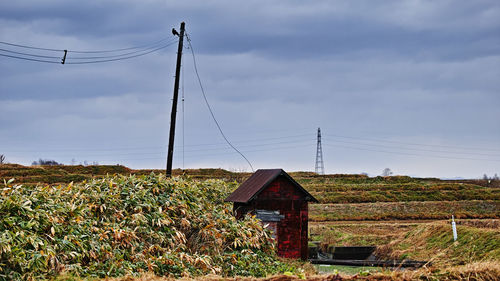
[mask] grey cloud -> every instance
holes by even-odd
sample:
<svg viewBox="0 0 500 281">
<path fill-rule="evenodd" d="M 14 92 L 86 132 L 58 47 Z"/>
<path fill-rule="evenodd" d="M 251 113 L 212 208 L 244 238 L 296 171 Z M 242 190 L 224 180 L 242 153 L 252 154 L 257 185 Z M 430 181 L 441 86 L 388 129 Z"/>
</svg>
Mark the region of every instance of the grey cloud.
<svg viewBox="0 0 500 281">
<path fill-rule="evenodd" d="M 500 99 L 497 79 L 500 75 L 499 5 L 494 1 L 407 1 L 386 1 L 375 4 L 371 1 L 277 1 L 268 4 L 258 1 L 17 1 L 0 3 L 0 40 L 36 46 L 87 50 L 116 48 L 137 45 L 170 36 L 170 29 L 185 20 L 198 60 L 200 73 L 210 102 L 228 137 L 237 142 L 252 137 L 270 137 L 311 133 L 311 145 L 297 148 L 260 152 L 247 148 L 248 155 L 257 167 L 282 166 L 286 169 L 312 169 L 314 162 L 314 136 L 316 127 L 321 126 L 325 133 L 362 137 L 376 137 L 401 141 L 496 148 L 500 139 L 499 114 Z M 72 154 L 47 151 L 42 157 L 61 156 L 63 161 L 103 154 L 92 159 L 114 164 L 114 160 L 133 167 L 162 167 L 173 83 L 175 51 L 174 47 L 136 60 L 99 65 L 77 66 L 47 65 L 0 58 L 0 113 L 0 141 L 3 149 L 12 151 L 35 147 L 42 152 L 51 148 L 85 148 Z M 379 172 L 386 166 L 397 172 L 437 176 L 480 175 L 499 166 L 494 162 L 439 160 L 436 165 L 428 165 L 429 158 L 352 149 L 332 144 L 324 147 L 327 172 Z M 203 102 L 193 70 L 190 52 L 187 48 L 184 55 L 186 141 L 190 144 L 223 142 Z M 219 155 L 207 153 L 189 153 L 187 165 L 193 167 L 239 167 L 244 165 L 238 156 L 225 151 Z M 97 153 L 98 149 L 112 147 L 161 147 L 155 150 L 144 150 L 144 155 L 125 155 L 128 151 Z M 10 159 L 33 160 L 41 154 L 7 154 Z M 180 156 L 176 154 L 175 165 L 180 166 Z M 486 139 L 482 145 L 477 139 Z"/>
</svg>

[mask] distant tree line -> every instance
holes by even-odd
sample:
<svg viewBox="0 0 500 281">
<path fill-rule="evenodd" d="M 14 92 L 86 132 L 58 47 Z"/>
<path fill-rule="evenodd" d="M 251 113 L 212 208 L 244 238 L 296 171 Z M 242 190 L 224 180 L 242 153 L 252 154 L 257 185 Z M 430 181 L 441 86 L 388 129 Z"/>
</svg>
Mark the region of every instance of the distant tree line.
<svg viewBox="0 0 500 281">
<path fill-rule="evenodd" d="M 32 166 L 39 165 L 53 166 L 60 165 L 65 165 L 62 163 L 60 163 L 54 160 L 47 159 L 43 159 L 39 158 L 41 159 L 32 162 Z M 89 162 L 86 160 L 84 161 L 79 163 L 79 165 L 87 166 L 92 165 L 96 166 L 100 164 L 97 161 Z M 75 159 L 72 159 L 71 161 L 71 165 L 75 165 L 77 164 Z"/>
<path fill-rule="evenodd" d="M 61 163 L 59 163 L 54 160 L 45 159 L 41 159 L 41 157 L 39 160 L 35 161 L 32 162 L 32 165 L 44 165 L 49 166 L 64 165 Z"/>
<path fill-rule="evenodd" d="M 391 176 L 393 173 L 390 168 L 385 168 L 382 172 L 382 174 L 381 175 L 385 177 Z"/>
<path fill-rule="evenodd" d="M 493 182 L 499 181 L 500 179 L 496 172 L 493 177 L 488 177 L 488 175 L 486 174 L 483 175 L 483 180 L 484 180 L 489 184 Z"/>
</svg>

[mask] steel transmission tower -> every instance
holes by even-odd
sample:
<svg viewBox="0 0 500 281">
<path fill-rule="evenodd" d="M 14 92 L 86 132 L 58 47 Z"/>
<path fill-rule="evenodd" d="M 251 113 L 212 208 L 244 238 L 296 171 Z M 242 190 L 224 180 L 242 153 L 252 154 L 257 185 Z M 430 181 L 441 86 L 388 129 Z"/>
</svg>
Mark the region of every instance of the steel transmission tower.
<svg viewBox="0 0 500 281">
<path fill-rule="evenodd" d="M 324 173 L 324 165 L 322 152 L 321 137 L 321 132 L 320 128 L 318 128 L 317 137 L 317 151 L 316 156 L 315 173 L 323 175 Z"/>
</svg>

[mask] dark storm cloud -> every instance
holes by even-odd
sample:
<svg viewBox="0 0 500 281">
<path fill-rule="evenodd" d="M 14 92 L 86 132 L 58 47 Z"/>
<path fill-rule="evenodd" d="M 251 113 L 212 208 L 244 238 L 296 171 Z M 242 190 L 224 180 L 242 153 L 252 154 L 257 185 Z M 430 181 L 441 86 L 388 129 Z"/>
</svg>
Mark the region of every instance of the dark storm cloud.
<svg viewBox="0 0 500 281">
<path fill-rule="evenodd" d="M 83 97 L 115 96 L 122 94 L 124 89 L 130 92 L 137 92 L 142 91 L 146 94 L 151 91 L 158 91 L 166 87 L 156 82 L 166 79 L 158 70 L 161 66 L 165 67 L 169 60 L 161 56 L 162 52 L 153 59 L 149 57 L 142 61 L 135 61 L 125 65 L 118 63 L 102 67 L 94 65 L 86 66 L 64 65 L 44 66 L 37 65 L 26 71 L 25 63 L 11 62 L 3 68 L 6 74 L 0 87 L 3 99 L 40 99 L 44 100 L 57 99 L 71 99 Z M 150 68 L 154 65 L 158 68 Z"/>
<path fill-rule="evenodd" d="M 338 2 L 327 4 L 321 1 L 314 1 L 306 6 L 289 9 L 276 5 L 267 6 L 264 13 L 261 8 L 253 11 L 260 16 L 251 18 L 245 15 L 246 11 L 242 11 L 236 8 L 229 13 L 208 19 L 211 24 L 197 33 L 203 43 L 201 51 L 214 53 L 253 52 L 285 59 L 293 59 L 305 57 L 320 59 L 325 56 L 334 55 L 342 56 L 368 50 L 384 54 L 404 56 L 410 55 L 420 59 L 464 59 L 493 54 L 498 54 L 500 42 L 498 35 L 498 21 L 493 18 L 499 16 L 498 5 L 492 7 L 470 4 L 465 7 L 454 7 L 452 1 L 442 7 L 431 17 L 420 19 L 418 11 L 413 15 L 407 15 L 408 19 L 395 16 L 398 12 L 391 9 L 377 8 L 384 5 L 364 5 L 374 9 L 365 8 L 357 12 L 350 10 L 358 8 L 354 4 L 342 5 L 340 9 L 335 9 Z M 483 44 L 470 44 L 481 40 Z M 466 20 L 458 20 L 466 15 Z M 300 12 L 301 7 L 307 12 Z"/>
<path fill-rule="evenodd" d="M 124 34 L 140 31 L 145 31 L 146 25 L 137 25 L 135 19 L 128 8 L 118 1 L 85 1 L 85 3 L 78 1 L 16 1 L 12 3 L 4 2 L 1 8 L 0 16 L 4 19 L 11 21 L 28 24 L 35 24 L 35 29 L 49 33 L 55 33 L 64 34 L 69 36 L 74 35 L 85 38 L 92 38 L 120 34 Z M 128 20 L 124 20 L 127 16 L 131 16 Z"/>
<path fill-rule="evenodd" d="M 195 1 L 190 4 L 182 4 L 166 1 L 88 1 L 83 2 L 61 1 L 22 1 L 18 3 L 4 3 L 0 13 L 2 18 L 14 21 L 36 23 L 35 28 L 50 33 L 87 38 L 117 37 L 138 39 L 168 31 L 171 24 L 184 18 L 188 23 L 188 30 L 193 26 L 193 31 L 200 42 L 199 51 L 216 54 L 253 52 L 285 59 L 303 58 L 318 58 L 331 55 L 342 55 L 369 50 L 396 55 L 411 55 L 421 59 L 463 59 L 470 57 L 499 53 L 498 21 L 489 18 L 500 15 L 498 4 L 469 3 L 458 7 L 451 2 L 441 6 L 424 1 L 422 5 L 438 9 L 431 16 L 423 17 L 426 11 L 419 11 L 417 7 L 399 7 L 390 0 L 388 5 L 371 5 L 367 2 L 363 5 L 347 2 L 314 1 L 295 7 L 281 1 L 260 5 L 254 1 L 245 4 L 222 1 Z M 396 16 L 398 12 L 391 9 L 390 3 L 394 8 L 416 9 L 413 14 L 405 10 L 400 17 Z M 463 42 L 476 42 L 481 40 L 483 44 L 463 44 Z M 466 15 L 468 20 L 458 20 Z"/>
<path fill-rule="evenodd" d="M 377 23 L 365 20 L 349 19 L 338 20 L 325 18 L 312 22 L 306 21 L 298 23 L 292 22 L 293 34 L 259 34 L 257 28 L 257 33 L 253 34 L 225 31 L 223 27 L 218 33 L 207 33 L 201 37 L 203 51 L 216 54 L 223 53 L 231 53 L 252 52 L 281 59 L 298 59 L 302 58 L 321 59 L 327 56 L 355 56 L 371 50 L 371 55 L 388 56 L 413 56 L 418 59 L 425 60 L 461 60 L 500 53 L 500 39 L 496 30 L 468 33 L 461 32 L 453 33 L 444 33 L 437 30 L 423 31 L 407 29 L 403 27 Z M 463 42 L 475 42 L 479 40 L 488 40 L 479 44 L 463 44 Z"/>
<path fill-rule="evenodd" d="M 0 3 L 0 41 L 60 49 L 99 50 L 136 46 L 172 36 L 169 30 L 185 20 L 197 57 L 199 70 L 210 102 L 227 135 L 237 143 L 246 139 L 310 133 L 313 138 L 316 127 L 321 126 L 326 135 L 339 134 L 361 137 L 377 137 L 401 141 L 474 147 L 498 148 L 500 103 L 498 78 L 500 74 L 500 4 L 495 1 L 239 1 L 4 1 Z M 129 61 L 85 66 L 40 64 L 0 58 L 0 142 L 4 151 L 18 151 L 34 146 L 48 158 L 52 153 L 66 163 L 72 158 L 102 161 L 113 163 L 123 158 L 123 164 L 135 167 L 164 167 L 163 155 L 167 129 L 176 50 L 175 45 L 160 52 Z M 387 165 L 397 172 L 439 176 L 471 175 L 496 172 L 496 162 L 443 162 L 439 165 L 429 165 L 429 159 L 371 152 L 335 146 L 331 138 L 325 137 L 325 158 L 328 172 L 378 172 Z M 186 141 L 192 144 L 222 142 L 198 90 L 189 48 L 184 53 L 186 100 Z M 310 147 L 262 152 L 248 152 L 256 167 L 283 166 L 287 169 L 312 169 L 314 157 L 314 138 Z M 191 154 L 189 165 L 231 168 L 244 165 L 237 156 L 227 152 L 214 155 Z M 116 147 L 160 147 L 157 159 L 145 160 L 146 156 L 121 156 L 129 150 L 98 159 L 95 150 Z M 41 155 L 8 153 L 15 162 L 28 163 Z M 60 148 L 84 148 L 66 154 Z"/>
</svg>

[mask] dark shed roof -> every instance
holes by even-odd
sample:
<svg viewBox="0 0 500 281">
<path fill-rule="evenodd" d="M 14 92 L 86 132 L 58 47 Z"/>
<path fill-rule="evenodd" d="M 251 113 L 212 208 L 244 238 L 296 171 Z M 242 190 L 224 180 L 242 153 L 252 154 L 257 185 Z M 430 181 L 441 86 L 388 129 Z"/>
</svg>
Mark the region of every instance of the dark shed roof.
<svg viewBox="0 0 500 281">
<path fill-rule="evenodd" d="M 315 202 L 319 201 L 310 194 L 298 183 L 283 170 L 281 169 L 259 169 L 243 183 L 231 194 L 224 200 L 227 202 L 234 202 L 247 203 L 253 199 L 272 182 L 279 176 L 283 176 L 287 178 L 290 182 L 303 192 L 306 196 L 306 200 Z"/>
</svg>

